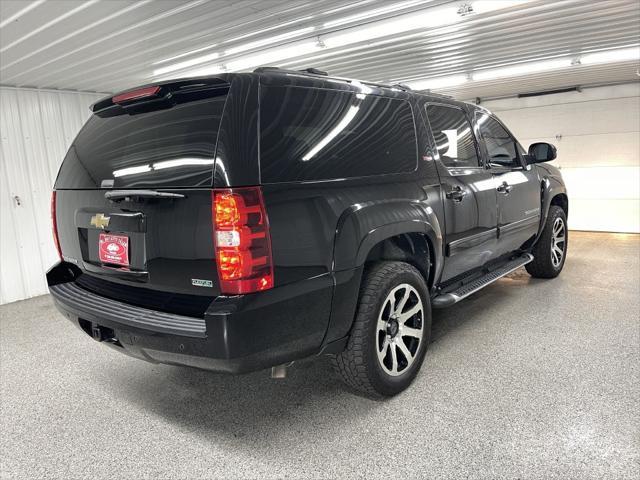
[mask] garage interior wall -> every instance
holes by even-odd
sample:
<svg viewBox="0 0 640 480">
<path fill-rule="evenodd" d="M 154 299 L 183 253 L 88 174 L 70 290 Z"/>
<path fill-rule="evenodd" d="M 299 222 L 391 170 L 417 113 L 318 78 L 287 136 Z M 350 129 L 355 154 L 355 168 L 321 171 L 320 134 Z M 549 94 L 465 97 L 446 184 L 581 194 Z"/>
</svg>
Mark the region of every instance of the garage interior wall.
<svg viewBox="0 0 640 480">
<path fill-rule="evenodd" d="M 48 293 L 44 273 L 57 259 L 51 231 L 50 208 L 51 191 L 58 168 L 75 136 L 90 114 L 89 106 L 98 99 L 104 97 L 102 94 L 0 87 L 0 129 L 1 135 L 0 170 L 0 304 L 6 303 Z"/>
<path fill-rule="evenodd" d="M 491 110 L 502 120 L 526 149 L 533 142 L 542 141 L 554 144 L 558 150 L 558 159 L 551 164 L 560 167 L 567 185 L 569 200 L 569 228 L 576 230 L 640 233 L 640 82 L 629 84 L 590 88 L 577 92 L 571 92 L 524 98 L 512 98 L 483 102 L 482 105 Z"/>
<path fill-rule="evenodd" d="M 570 201 L 569 227 L 573 229 L 624 232 L 640 232 L 640 83 L 591 88 L 582 91 L 525 98 L 513 98 L 482 102 L 505 122 L 525 147 L 536 141 L 547 141 L 557 145 L 559 158 L 553 164 L 560 166 L 568 186 Z M 50 216 L 50 193 L 59 165 L 75 135 L 89 115 L 89 105 L 103 96 L 102 94 L 0 87 L 0 123 L 1 127 L 0 172 L 0 249 L 0 304 L 48 293 L 43 273 L 55 262 L 57 256 L 52 242 Z"/>
</svg>

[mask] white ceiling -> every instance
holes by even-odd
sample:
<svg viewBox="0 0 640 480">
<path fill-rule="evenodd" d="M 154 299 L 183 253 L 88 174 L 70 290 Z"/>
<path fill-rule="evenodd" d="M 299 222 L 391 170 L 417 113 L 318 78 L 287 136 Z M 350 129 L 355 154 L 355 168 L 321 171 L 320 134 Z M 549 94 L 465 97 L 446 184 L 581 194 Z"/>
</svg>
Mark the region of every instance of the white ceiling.
<svg viewBox="0 0 640 480">
<path fill-rule="evenodd" d="M 196 67 L 216 69 L 253 56 L 291 45 L 293 49 L 285 60 L 267 63 L 288 68 L 316 67 L 335 75 L 385 83 L 408 82 L 432 77 L 471 74 L 488 69 L 555 58 L 578 59 L 587 52 L 638 46 L 640 42 L 640 0 L 533 0 L 518 5 L 516 0 L 496 0 L 492 12 L 481 14 L 478 1 L 408 0 L 248 0 L 142 1 L 120 0 L 66 0 L 30 1 L 0 0 L 0 85 L 110 92 L 154 81 L 154 70 L 184 61 L 197 60 Z M 556 88 L 638 80 L 638 60 L 591 65 L 573 65 L 562 69 L 496 80 L 474 81 L 438 90 L 463 98 L 503 96 Z M 386 28 L 387 22 L 408 21 L 427 12 L 436 16 L 441 9 L 476 4 L 476 12 L 439 27 L 414 26 L 401 33 Z M 361 41 L 357 38 L 338 48 L 324 41 L 358 26 L 379 28 L 376 39 Z M 306 54 L 298 45 L 319 41 L 318 49 Z M 176 77 L 193 72 L 193 66 L 168 73 Z"/>
</svg>

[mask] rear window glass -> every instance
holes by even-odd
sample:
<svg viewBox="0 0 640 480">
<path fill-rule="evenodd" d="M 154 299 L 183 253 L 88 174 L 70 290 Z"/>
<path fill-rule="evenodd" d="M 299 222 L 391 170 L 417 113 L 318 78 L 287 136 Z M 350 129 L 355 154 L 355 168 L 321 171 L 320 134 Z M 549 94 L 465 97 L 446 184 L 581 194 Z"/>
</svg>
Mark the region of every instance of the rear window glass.
<svg viewBox="0 0 640 480">
<path fill-rule="evenodd" d="M 260 158 L 262 181 L 266 183 L 292 181 L 304 181 L 356 177 L 414 171 L 417 165 L 417 143 L 411 106 L 407 101 L 377 96 L 327 90 L 290 87 L 261 87 L 260 123 L 261 127 L 261 153 Z"/>
<path fill-rule="evenodd" d="M 202 187 L 211 186 L 217 136 L 227 92 L 219 90 L 202 98 L 174 105 L 170 108 L 138 110 L 135 114 L 118 106 L 113 106 L 92 115 L 75 139 L 64 160 L 56 184 L 58 189 L 106 188 Z"/>
</svg>

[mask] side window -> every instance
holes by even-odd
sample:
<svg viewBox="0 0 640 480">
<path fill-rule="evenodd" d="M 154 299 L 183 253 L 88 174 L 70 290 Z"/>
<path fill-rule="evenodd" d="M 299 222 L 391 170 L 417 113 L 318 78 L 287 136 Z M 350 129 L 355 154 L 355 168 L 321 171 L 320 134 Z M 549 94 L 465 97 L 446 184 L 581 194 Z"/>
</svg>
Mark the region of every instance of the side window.
<svg viewBox="0 0 640 480">
<path fill-rule="evenodd" d="M 408 101 L 379 96 L 299 87 L 280 87 L 262 86 L 261 91 L 260 117 L 261 173 L 263 181 L 269 183 L 293 181 L 306 181 L 369 176 L 392 173 L 411 172 L 417 168 L 417 143 L 412 109 Z"/>
<path fill-rule="evenodd" d="M 479 166 L 479 160 L 477 154 L 475 139 L 471 126 L 463 110 L 452 106 L 432 105 L 427 105 L 427 114 L 438 152 L 441 160 L 447 168 L 466 168 Z"/>
<path fill-rule="evenodd" d="M 477 118 L 480 133 L 486 147 L 491 165 L 512 168 L 521 167 L 519 150 L 515 140 L 497 120 L 486 114 L 480 114 Z"/>
</svg>

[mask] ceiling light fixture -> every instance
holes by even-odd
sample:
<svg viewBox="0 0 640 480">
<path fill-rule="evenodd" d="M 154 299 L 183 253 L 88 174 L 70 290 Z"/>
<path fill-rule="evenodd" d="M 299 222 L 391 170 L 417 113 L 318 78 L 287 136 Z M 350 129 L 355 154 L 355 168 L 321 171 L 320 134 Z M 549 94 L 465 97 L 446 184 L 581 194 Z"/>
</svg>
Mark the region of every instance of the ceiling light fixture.
<svg viewBox="0 0 640 480">
<path fill-rule="evenodd" d="M 219 53 L 215 52 L 203 56 L 169 65 L 165 67 L 158 68 L 153 71 L 153 76 L 158 76 L 175 71 L 181 70 L 203 63 L 210 62 L 219 58 Z"/>
<path fill-rule="evenodd" d="M 473 14 L 463 15 L 459 13 L 459 6 L 434 8 L 429 8 L 397 16 L 390 19 L 373 22 L 364 26 L 359 26 L 348 28 L 339 32 L 321 35 L 320 38 L 328 48 L 333 48 L 393 35 L 414 30 L 426 31 L 431 28 L 436 28 L 456 23 L 464 19 L 465 20 L 479 14 L 483 14 L 527 3 L 532 0 L 479 0 L 470 4 Z M 369 12 L 375 12 L 377 9 Z"/>
<path fill-rule="evenodd" d="M 329 21 L 323 24 L 323 28 L 331 28 L 353 22 L 367 19 L 379 15 L 390 12 L 396 12 L 404 8 L 407 8 L 416 5 L 425 3 L 429 0 L 411 0 L 397 4 L 388 5 L 384 7 L 368 10 L 361 13 L 339 18 L 335 20 Z"/>
<path fill-rule="evenodd" d="M 431 78 L 422 80 L 403 82 L 404 83 L 414 90 L 441 89 L 460 85 L 467 82 L 469 80 L 467 74 L 461 74 L 457 75 L 445 76 Z"/>
<path fill-rule="evenodd" d="M 227 71 L 240 71 L 260 66 L 269 65 L 285 59 L 302 56 L 320 50 L 322 47 L 315 41 L 292 44 L 285 47 L 273 49 L 236 59 L 225 64 Z"/>
<path fill-rule="evenodd" d="M 279 48 L 271 49 L 245 57 L 234 59 L 221 65 L 204 66 L 194 71 L 181 72 L 180 76 L 188 76 L 214 74 L 224 71 L 237 71 L 298 57 L 321 50 L 347 46 L 355 43 L 366 42 L 384 37 L 391 37 L 404 32 L 415 31 L 420 34 L 429 29 L 445 26 L 476 15 L 527 3 L 532 0 L 480 0 L 471 3 L 474 14 L 463 17 L 459 14 L 457 6 L 447 7 L 429 8 L 360 26 L 351 27 L 337 32 L 322 35 L 313 41 L 308 40 L 302 43 L 292 44 Z M 193 66 L 210 62 L 214 60 L 295 37 L 311 33 L 315 27 L 308 27 L 288 33 L 230 48 L 223 53 L 213 53 L 157 69 L 153 72 L 155 77 L 186 69 Z M 371 10 L 358 15 L 359 20 L 390 10 L 390 6 Z M 407 7 L 421 2 L 421 0 L 411 0 L 398 5 Z M 339 25 L 335 22 L 326 22 L 325 27 Z M 223 43 L 230 43 L 232 40 Z"/>
<path fill-rule="evenodd" d="M 255 31 L 232 38 L 224 41 L 223 43 L 226 44 L 254 36 L 284 27 L 290 25 L 303 22 L 309 20 L 313 18 L 313 16 L 308 16 L 300 18 L 283 23 L 271 26 L 270 27 Z"/>
<path fill-rule="evenodd" d="M 191 55 L 203 51 L 211 49 L 219 45 L 217 44 L 213 44 L 186 52 L 164 59 L 157 61 L 152 63 L 152 65 L 156 65 L 164 63 Z"/>
<path fill-rule="evenodd" d="M 232 55 L 264 46 L 300 36 L 314 31 L 315 27 L 307 27 L 283 34 L 265 38 L 227 49 L 224 53 L 225 56 Z"/>
<path fill-rule="evenodd" d="M 632 47 L 634 48 L 629 48 L 604 51 L 586 54 L 579 59 L 581 65 L 587 65 L 603 63 L 607 63 L 629 61 L 640 61 L 640 47 Z"/>
<path fill-rule="evenodd" d="M 456 22 L 458 18 L 457 9 L 451 7 L 418 14 L 408 14 L 399 16 L 392 19 L 372 23 L 363 27 L 356 27 L 350 28 L 334 33 L 323 35 L 320 38 L 327 48 L 332 48 L 341 47 L 382 37 L 390 36 L 412 30 L 423 30 Z"/>
<path fill-rule="evenodd" d="M 518 76 L 547 71 L 571 67 L 572 63 L 571 58 L 561 58 L 559 59 L 548 60 L 537 62 L 525 63 L 516 65 L 492 69 L 482 70 L 473 72 L 473 79 L 477 81 L 485 81 L 509 77 Z"/>
</svg>

